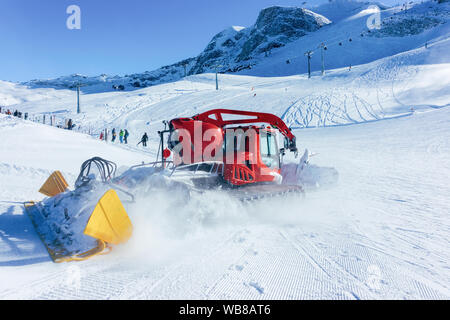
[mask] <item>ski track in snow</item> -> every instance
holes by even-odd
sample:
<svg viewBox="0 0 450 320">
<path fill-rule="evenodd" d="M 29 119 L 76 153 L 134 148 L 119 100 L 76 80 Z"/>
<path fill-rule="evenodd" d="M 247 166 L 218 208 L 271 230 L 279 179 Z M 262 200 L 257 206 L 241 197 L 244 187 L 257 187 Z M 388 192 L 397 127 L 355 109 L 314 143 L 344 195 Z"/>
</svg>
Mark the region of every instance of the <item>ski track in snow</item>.
<svg viewBox="0 0 450 320">
<path fill-rule="evenodd" d="M 448 299 L 450 295 L 450 229 L 448 218 L 450 206 L 448 180 L 450 173 L 450 118 L 448 80 L 432 81 L 450 69 L 448 63 L 423 64 L 429 53 L 449 46 L 446 40 L 425 50 L 420 48 L 347 70 L 330 70 L 323 79 L 306 79 L 305 75 L 273 78 L 220 75 L 221 90 L 215 91 L 214 76 L 209 74 L 189 77 L 181 81 L 130 92 L 83 95 L 83 112 L 80 116 L 67 111 L 71 100 L 67 92 L 50 92 L 54 100 L 25 102 L 20 107 L 32 113 L 67 110 L 61 113 L 86 127 L 91 126 L 96 134 L 106 127 L 128 128 L 131 134 L 129 145 L 106 143 L 80 133 L 64 131 L 0 115 L 0 299 L 356 299 Z M 23 210 L 23 201 L 43 199 L 37 190 L 54 169 L 60 169 L 72 185 L 82 161 L 97 154 L 125 166 L 155 160 L 158 142 L 153 133 L 162 128 L 161 120 L 193 115 L 212 108 L 234 108 L 276 113 L 294 128 L 299 146 L 318 153 L 310 160 L 314 165 L 337 168 L 340 180 L 336 185 L 309 192 L 304 200 L 291 199 L 244 207 L 206 197 L 185 204 L 174 212 L 165 207 L 176 195 L 145 208 L 144 213 L 130 212 L 132 220 L 154 222 L 161 220 L 177 232 L 148 230 L 149 238 L 142 238 L 142 230 L 136 230 L 139 241 L 119 246 L 110 254 L 79 263 L 53 264 Z M 144 131 L 151 137 L 147 149 L 135 146 Z M 190 219 L 179 229 L 178 219 Z M 197 216 L 188 216 L 201 207 L 203 211 Z M 220 211 L 216 216 L 206 210 Z M 196 233 L 188 228 L 197 226 Z"/>
</svg>

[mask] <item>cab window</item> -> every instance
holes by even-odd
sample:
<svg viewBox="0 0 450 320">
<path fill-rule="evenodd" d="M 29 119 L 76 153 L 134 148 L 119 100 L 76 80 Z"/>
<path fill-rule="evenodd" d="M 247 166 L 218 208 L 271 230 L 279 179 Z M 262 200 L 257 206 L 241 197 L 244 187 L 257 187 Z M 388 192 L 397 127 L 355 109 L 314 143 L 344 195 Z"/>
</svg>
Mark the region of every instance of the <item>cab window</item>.
<svg viewBox="0 0 450 320">
<path fill-rule="evenodd" d="M 272 169 L 279 168 L 279 158 L 277 142 L 275 136 L 268 132 L 261 132 L 260 139 L 260 145 L 261 157 L 264 164 L 268 167 Z"/>
</svg>

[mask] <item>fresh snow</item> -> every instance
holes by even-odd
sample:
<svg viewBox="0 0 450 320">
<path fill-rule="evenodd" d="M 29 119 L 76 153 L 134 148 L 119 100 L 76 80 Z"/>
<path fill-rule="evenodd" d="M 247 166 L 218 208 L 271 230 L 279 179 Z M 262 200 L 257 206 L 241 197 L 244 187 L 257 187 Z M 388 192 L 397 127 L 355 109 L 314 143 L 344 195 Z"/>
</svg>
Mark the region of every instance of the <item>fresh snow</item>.
<svg viewBox="0 0 450 320">
<path fill-rule="evenodd" d="M 348 68 L 329 69 L 323 78 L 316 71 L 310 80 L 305 74 L 282 77 L 258 77 L 254 75 L 219 75 L 220 91 L 215 91 L 215 74 L 190 76 L 179 81 L 128 92 L 102 92 L 81 94 L 82 114 L 76 115 L 76 94 L 70 90 L 33 89 L 6 82 L 0 82 L 0 97 L 10 97 L 10 108 L 30 113 L 33 119 L 52 112 L 58 119 L 72 118 L 78 126 L 91 129 L 92 135 L 60 129 L 0 114 L 0 299 L 393 299 L 448 299 L 450 295 L 450 226 L 449 222 L 450 204 L 450 79 L 450 40 L 439 36 L 426 49 L 422 46 L 403 50 L 394 55 Z M 304 179 L 315 178 L 317 184 L 302 197 L 274 198 L 248 204 L 241 203 L 224 194 L 211 191 L 186 199 L 182 192 L 151 189 L 126 208 L 135 227 L 132 239 L 126 244 L 115 247 L 110 254 L 79 263 L 53 264 L 23 209 L 23 201 L 45 199 L 36 191 L 53 170 L 61 170 L 72 187 L 82 162 L 93 156 L 100 156 L 116 162 L 121 168 L 155 160 L 158 145 L 157 130 L 163 128 L 161 121 L 202 112 L 214 108 L 229 108 L 275 113 L 293 127 L 301 151 L 308 149 L 311 155 Z M 130 144 L 126 146 L 98 140 L 99 130 L 113 128 L 130 130 Z M 144 131 L 150 136 L 148 149 L 136 145 Z M 288 169 L 300 160 L 287 158 Z"/>
</svg>

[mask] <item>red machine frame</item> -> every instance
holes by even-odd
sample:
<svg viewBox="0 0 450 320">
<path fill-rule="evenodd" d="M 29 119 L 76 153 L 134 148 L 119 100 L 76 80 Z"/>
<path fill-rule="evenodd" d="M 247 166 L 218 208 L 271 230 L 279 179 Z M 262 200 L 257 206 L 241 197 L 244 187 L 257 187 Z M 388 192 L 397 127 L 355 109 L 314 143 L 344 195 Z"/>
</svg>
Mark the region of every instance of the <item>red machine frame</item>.
<svg viewBox="0 0 450 320">
<path fill-rule="evenodd" d="M 296 138 L 290 129 L 280 118 L 272 114 L 247 111 L 220 109 L 215 109 L 194 116 L 190 118 L 180 118 L 174 119 L 169 122 L 169 130 L 165 131 L 171 133 L 178 129 L 183 129 L 188 131 L 193 138 L 195 125 L 201 125 L 202 130 L 209 130 L 207 129 L 219 130 L 222 137 L 220 144 L 224 142 L 225 127 L 231 125 L 236 125 L 262 123 L 268 124 L 272 127 L 242 126 L 237 127 L 243 130 L 255 129 L 259 138 L 261 129 L 270 132 L 277 130 L 285 137 L 285 144 L 281 151 L 288 149 L 293 152 L 297 153 Z M 262 182 L 274 182 L 280 173 L 280 168 L 269 168 L 263 161 L 261 157 L 261 152 L 260 139 L 256 139 L 256 161 L 250 164 L 247 160 L 255 155 L 249 152 L 236 152 L 235 149 L 232 163 L 227 163 L 225 154 L 223 157 L 224 168 L 223 177 L 229 184 L 237 186 Z M 197 158 L 191 153 L 191 162 L 183 164 L 198 163 L 206 161 L 203 157 Z M 229 120 L 224 120 L 224 115 L 233 115 L 249 117 L 251 118 L 240 118 Z M 192 150 L 201 146 L 196 145 L 197 142 L 191 140 Z M 207 145 L 202 142 L 201 147 L 202 153 Z M 244 160 L 244 164 L 237 161 L 238 156 Z M 170 144 L 171 134 L 169 137 L 169 146 L 172 150 L 174 146 Z M 279 156 L 280 149 L 277 149 L 277 156 Z"/>
</svg>

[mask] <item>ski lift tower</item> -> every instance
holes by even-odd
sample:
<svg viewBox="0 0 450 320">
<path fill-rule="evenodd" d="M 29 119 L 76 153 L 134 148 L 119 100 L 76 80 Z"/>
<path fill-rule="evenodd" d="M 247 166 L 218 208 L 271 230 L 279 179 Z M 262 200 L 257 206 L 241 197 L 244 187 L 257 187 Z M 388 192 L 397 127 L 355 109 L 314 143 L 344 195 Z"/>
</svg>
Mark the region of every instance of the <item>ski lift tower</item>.
<svg viewBox="0 0 450 320">
<path fill-rule="evenodd" d="M 86 84 L 82 84 L 79 82 L 77 82 L 77 83 L 73 85 L 76 86 L 77 90 L 77 114 L 79 114 L 81 112 L 80 107 L 80 98 L 79 100 L 80 92 L 80 87 L 88 86 Z"/>
<path fill-rule="evenodd" d="M 309 51 L 305 52 L 305 56 L 307 56 L 308 66 L 308 78 L 311 78 L 311 57 L 314 52 L 311 50 L 307 50 Z"/>
<path fill-rule="evenodd" d="M 215 67 L 216 83 L 216 90 L 219 90 L 218 81 L 218 68 L 224 67 L 221 65 L 216 65 L 213 67 Z"/>
</svg>

